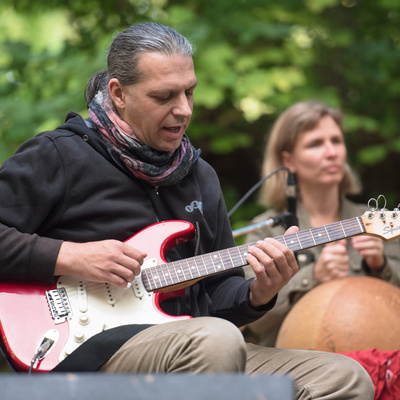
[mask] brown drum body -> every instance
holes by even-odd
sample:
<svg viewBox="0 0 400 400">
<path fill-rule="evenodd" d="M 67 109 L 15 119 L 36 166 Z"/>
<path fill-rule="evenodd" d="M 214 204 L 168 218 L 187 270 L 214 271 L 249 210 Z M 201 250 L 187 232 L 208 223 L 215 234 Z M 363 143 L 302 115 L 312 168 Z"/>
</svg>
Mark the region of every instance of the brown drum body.
<svg viewBox="0 0 400 400">
<path fill-rule="evenodd" d="M 276 347 L 280 348 L 309 349 L 333 352 L 345 352 L 375 348 L 381 350 L 400 350 L 400 289 L 384 281 L 369 277 L 349 277 L 328 282 L 318 286 L 306 294 L 296 303 L 283 322 L 277 338 Z"/>
</svg>

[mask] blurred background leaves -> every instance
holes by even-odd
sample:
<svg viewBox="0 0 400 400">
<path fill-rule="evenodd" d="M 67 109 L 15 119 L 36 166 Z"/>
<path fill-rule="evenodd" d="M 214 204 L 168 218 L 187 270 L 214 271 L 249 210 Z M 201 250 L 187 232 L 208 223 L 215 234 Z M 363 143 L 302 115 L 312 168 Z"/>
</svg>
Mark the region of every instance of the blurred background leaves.
<svg viewBox="0 0 400 400">
<path fill-rule="evenodd" d="M 155 21 L 174 27 L 192 41 L 196 47 L 195 64 L 199 84 L 196 90 L 194 116 L 188 133 L 194 145 L 203 149 L 203 156 L 218 171 L 229 210 L 260 178 L 260 168 L 266 135 L 280 112 L 297 101 L 317 99 L 344 110 L 346 135 L 350 162 L 359 173 L 364 186 L 363 194 L 354 199 L 364 203 L 382 193 L 387 197 L 389 209 L 395 207 L 400 201 L 396 177 L 399 169 L 400 133 L 400 2 L 396 0 L 231 0 L 94 0 L 3 0 L 0 4 L 0 143 L 0 163 L 12 154 L 22 142 L 43 130 L 50 130 L 63 123 L 66 113 L 71 110 L 87 115 L 83 92 L 87 81 L 94 72 L 106 67 L 106 52 L 114 34 L 136 22 Z M 234 213 L 231 220 L 234 228 L 244 225 L 260 211 L 255 194 Z"/>
</svg>

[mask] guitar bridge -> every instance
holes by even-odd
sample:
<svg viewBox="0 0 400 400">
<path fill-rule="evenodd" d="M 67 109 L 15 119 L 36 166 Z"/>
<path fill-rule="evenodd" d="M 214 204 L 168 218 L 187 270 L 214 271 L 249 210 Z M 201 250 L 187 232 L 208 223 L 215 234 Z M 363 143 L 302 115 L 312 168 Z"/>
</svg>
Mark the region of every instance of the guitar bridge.
<svg viewBox="0 0 400 400">
<path fill-rule="evenodd" d="M 55 324 L 59 324 L 65 321 L 68 317 L 72 315 L 72 309 L 65 288 L 60 288 L 46 291 L 46 295 L 49 307 Z"/>
</svg>

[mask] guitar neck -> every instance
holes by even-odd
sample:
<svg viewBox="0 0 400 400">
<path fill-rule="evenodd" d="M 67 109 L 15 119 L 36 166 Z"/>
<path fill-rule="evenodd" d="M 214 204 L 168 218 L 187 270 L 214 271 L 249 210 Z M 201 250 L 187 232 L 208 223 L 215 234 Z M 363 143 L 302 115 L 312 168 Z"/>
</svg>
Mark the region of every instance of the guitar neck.
<svg viewBox="0 0 400 400">
<path fill-rule="evenodd" d="M 147 291 L 160 290 L 164 288 L 199 279 L 232 269 L 242 267 L 248 264 L 246 258 L 248 248 L 256 243 L 247 244 L 181 260 L 155 266 L 144 269 L 141 274 L 143 283 Z M 362 219 L 358 217 L 354 217 L 349 219 L 314 228 L 309 229 L 286 235 L 280 236 L 274 238 L 294 252 L 307 249 L 339 240 L 345 238 L 362 234 L 366 232 Z"/>
</svg>

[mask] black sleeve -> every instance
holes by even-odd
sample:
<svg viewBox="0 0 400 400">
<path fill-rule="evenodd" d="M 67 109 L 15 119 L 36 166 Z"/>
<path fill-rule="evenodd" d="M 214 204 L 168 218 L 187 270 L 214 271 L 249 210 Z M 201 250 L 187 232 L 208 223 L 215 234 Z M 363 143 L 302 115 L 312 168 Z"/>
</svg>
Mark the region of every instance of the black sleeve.
<svg viewBox="0 0 400 400">
<path fill-rule="evenodd" d="M 42 237 L 40 235 L 41 228 L 52 209 L 60 203 L 65 191 L 65 182 L 63 166 L 57 150 L 52 141 L 45 137 L 35 137 L 21 146 L 14 156 L 4 162 L 0 170 L 0 279 L 19 279 L 40 280 L 52 282 L 54 278 L 54 269 L 57 256 L 61 245 L 61 241 Z"/>
<path fill-rule="evenodd" d="M 264 313 L 273 307 L 276 301 L 276 297 L 263 307 L 254 308 L 250 305 L 249 298 L 249 288 L 251 281 L 244 278 L 244 272 L 242 268 L 238 268 L 233 270 L 216 275 L 206 279 L 205 280 L 206 287 L 212 303 L 211 310 L 211 315 L 226 319 L 238 326 L 242 326 L 256 320 L 264 315 Z M 221 249 L 230 248 L 235 246 L 231 228 L 222 195 L 221 196 L 218 215 L 218 235 L 217 246 Z"/>
</svg>

